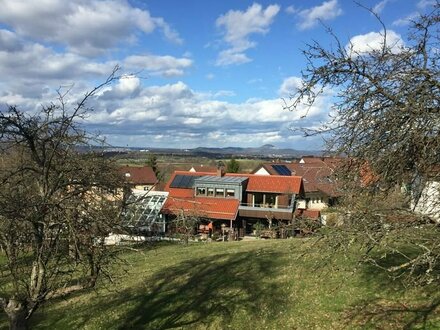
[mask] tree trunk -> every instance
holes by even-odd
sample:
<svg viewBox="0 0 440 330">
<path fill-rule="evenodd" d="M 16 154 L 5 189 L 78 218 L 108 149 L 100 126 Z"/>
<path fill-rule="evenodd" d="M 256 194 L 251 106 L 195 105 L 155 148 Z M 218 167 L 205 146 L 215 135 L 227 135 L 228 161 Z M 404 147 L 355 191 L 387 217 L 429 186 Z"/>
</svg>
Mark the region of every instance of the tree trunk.
<svg viewBox="0 0 440 330">
<path fill-rule="evenodd" d="M 12 297 L 4 307 L 4 311 L 5 311 L 8 317 L 10 330 L 24 330 L 28 329 L 28 321 L 26 317 L 27 315 L 27 310 L 23 303 L 13 298 Z"/>
</svg>

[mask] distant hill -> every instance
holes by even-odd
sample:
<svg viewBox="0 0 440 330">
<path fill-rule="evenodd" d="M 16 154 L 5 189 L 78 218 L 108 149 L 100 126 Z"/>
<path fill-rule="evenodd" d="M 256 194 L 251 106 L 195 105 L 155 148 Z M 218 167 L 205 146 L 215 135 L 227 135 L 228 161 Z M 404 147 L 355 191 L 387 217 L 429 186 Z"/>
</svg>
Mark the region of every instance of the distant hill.
<svg viewBox="0 0 440 330">
<path fill-rule="evenodd" d="M 254 148 L 227 147 L 222 148 L 204 147 L 199 147 L 191 150 L 192 152 L 199 153 L 218 154 L 236 156 L 260 156 L 272 158 L 287 157 L 300 157 L 304 155 L 322 155 L 323 151 L 303 150 L 299 150 L 287 148 L 283 149 L 276 148 L 274 145 L 267 144 L 260 147 Z"/>
<path fill-rule="evenodd" d="M 278 148 L 270 144 L 266 144 L 259 147 L 250 147 L 246 148 L 238 147 L 224 147 L 220 148 L 210 147 L 199 147 L 191 149 L 163 148 L 153 148 L 149 147 L 145 148 L 129 147 L 103 147 L 99 146 L 83 148 L 83 151 L 89 151 L 102 152 L 109 156 L 120 154 L 125 154 L 135 152 L 150 152 L 158 154 L 170 154 L 194 156 L 203 156 L 211 158 L 247 157 L 276 158 L 298 158 L 305 155 L 319 156 L 323 154 L 323 151 L 315 150 L 301 150 L 286 148 Z"/>
</svg>

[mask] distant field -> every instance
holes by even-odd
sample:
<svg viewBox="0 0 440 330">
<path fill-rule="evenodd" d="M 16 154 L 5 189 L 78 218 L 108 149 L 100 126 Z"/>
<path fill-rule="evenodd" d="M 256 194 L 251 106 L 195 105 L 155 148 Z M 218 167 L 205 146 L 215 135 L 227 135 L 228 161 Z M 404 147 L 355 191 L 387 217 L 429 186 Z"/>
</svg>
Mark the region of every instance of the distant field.
<svg viewBox="0 0 440 330">
<path fill-rule="evenodd" d="M 307 239 L 261 240 L 245 242 L 207 243 L 195 243 L 191 246 L 160 244 L 152 249 L 142 249 L 138 252 L 128 252 L 125 256 L 127 263 L 125 267 L 117 267 L 114 285 L 101 283 L 97 290 L 77 295 L 47 305 L 36 314 L 32 327 L 37 329 L 276 329 L 399 329 L 415 319 L 410 328 L 422 328 L 423 315 L 418 302 L 426 301 L 430 293 L 413 288 L 405 288 L 399 281 L 391 281 L 375 269 L 360 265 L 349 257 L 335 256 L 335 262 L 324 266 L 321 254 Z M 440 328 L 440 315 L 434 310 L 428 314 L 426 329 Z M 4 324 L 4 314 L 0 315 Z"/>
<path fill-rule="evenodd" d="M 193 166 L 198 166 L 202 165 L 207 166 L 216 166 L 219 161 L 221 161 L 226 165 L 230 159 L 212 159 L 205 157 L 198 157 L 190 156 L 186 157 L 178 155 L 157 155 L 157 162 L 159 170 L 163 176 L 163 181 L 166 182 L 175 170 L 188 170 Z M 129 155 L 119 156 L 115 157 L 116 162 L 118 165 L 145 166 L 147 162 L 147 154 L 138 153 L 133 153 L 130 158 Z M 260 164 L 267 161 L 260 159 L 237 159 L 240 165 L 240 172 L 250 172 L 256 168 Z"/>
</svg>

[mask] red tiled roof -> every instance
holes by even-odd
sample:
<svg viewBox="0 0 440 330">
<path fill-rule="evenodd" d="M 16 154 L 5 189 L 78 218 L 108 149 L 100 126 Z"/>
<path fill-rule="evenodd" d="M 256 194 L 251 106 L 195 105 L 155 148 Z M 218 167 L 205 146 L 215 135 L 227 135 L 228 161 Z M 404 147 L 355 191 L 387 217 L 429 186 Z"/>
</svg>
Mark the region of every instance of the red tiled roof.
<svg viewBox="0 0 440 330">
<path fill-rule="evenodd" d="M 293 164 L 289 164 L 289 168 L 292 172 L 293 175 L 301 176 L 303 179 L 305 192 L 316 192 L 320 191 L 331 197 L 336 197 L 341 195 L 338 189 L 337 183 L 334 178 L 332 178 L 335 169 L 333 165 L 321 164 L 314 163 L 310 164 L 304 163 L 295 163 Z"/>
<path fill-rule="evenodd" d="M 300 159 L 305 163 L 310 164 L 322 164 L 325 162 L 320 158 L 322 157 L 307 156 L 305 156 Z"/>
<path fill-rule="evenodd" d="M 281 193 L 292 193 L 299 194 L 302 190 L 302 182 L 301 177 L 297 176 L 286 176 L 272 175 L 268 176 L 264 175 L 248 175 L 249 179 L 246 191 L 253 192 L 258 192 Z"/>
<path fill-rule="evenodd" d="M 343 165 L 343 158 L 331 157 L 303 157 L 308 161 L 305 163 L 266 163 L 259 166 L 253 173 L 254 173 L 263 167 L 270 175 L 279 175 L 273 167 L 273 165 L 284 165 L 292 172 L 292 176 L 299 176 L 303 178 L 305 192 L 321 192 L 331 197 L 337 197 L 342 194 L 338 191 L 338 186 L 332 177 L 336 167 Z"/>
<path fill-rule="evenodd" d="M 272 166 L 272 165 L 276 165 L 278 164 L 274 164 L 270 163 L 271 164 L 263 164 L 259 165 L 256 169 L 251 172 L 253 174 L 254 174 L 260 170 L 262 168 L 263 168 L 271 175 L 278 175 L 278 174 L 274 169 Z M 287 165 L 285 164 L 279 164 L 282 165 Z"/>
<path fill-rule="evenodd" d="M 182 212 L 187 215 L 202 217 L 212 219 L 235 220 L 237 215 L 239 204 L 239 200 L 235 199 L 230 199 L 206 197 L 178 198 L 169 196 L 162 209 L 162 212 L 166 214 L 171 214 L 178 215 Z"/>
<path fill-rule="evenodd" d="M 312 156 L 305 156 L 301 159 L 307 164 L 323 165 L 326 164 L 331 166 L 335 166 L 342 162 L 345 158 L 342 157 L 326 156 L 321 157 L 317 156 L 316 157 Z"/>
<path fill-rule="evenodd" d="M 194 196 L 194 189 L 192 188 L 169 188 L 164 190 L 169 192 L 169 196 L 171 196 L 179 198 L 189 198 Z"/>
<path fill-rule="evenodd" d="M 136 184 L 154 184 L 157 182 L 157 178 L 152 168 L 148 166 L 139 167 L 129 166 L 121 167 L 118 170 L 124 177 L 129 183 Z"/>
</svg>

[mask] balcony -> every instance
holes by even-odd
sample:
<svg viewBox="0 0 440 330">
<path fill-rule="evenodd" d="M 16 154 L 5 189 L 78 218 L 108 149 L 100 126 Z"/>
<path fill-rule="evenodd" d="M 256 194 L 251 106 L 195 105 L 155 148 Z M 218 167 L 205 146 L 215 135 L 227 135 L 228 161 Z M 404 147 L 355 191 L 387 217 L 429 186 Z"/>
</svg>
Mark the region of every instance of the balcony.
<svg viewBox="0 0 440 330">
<path fill-rule="evenodd" d="M 279 206 L 275 207 L 275 205 L 263 204 L 253 204 L 241 203 L 239 206 L 239 216 L 243 217 L 256 218 L 262 218 L 266 219 L 270 217 L 270 218 L 274 218 L 282 220 L 289 220 L 292 218 L 293 210 L 292 206 L 287 207 L 285 206 Z"/>
</svg>

